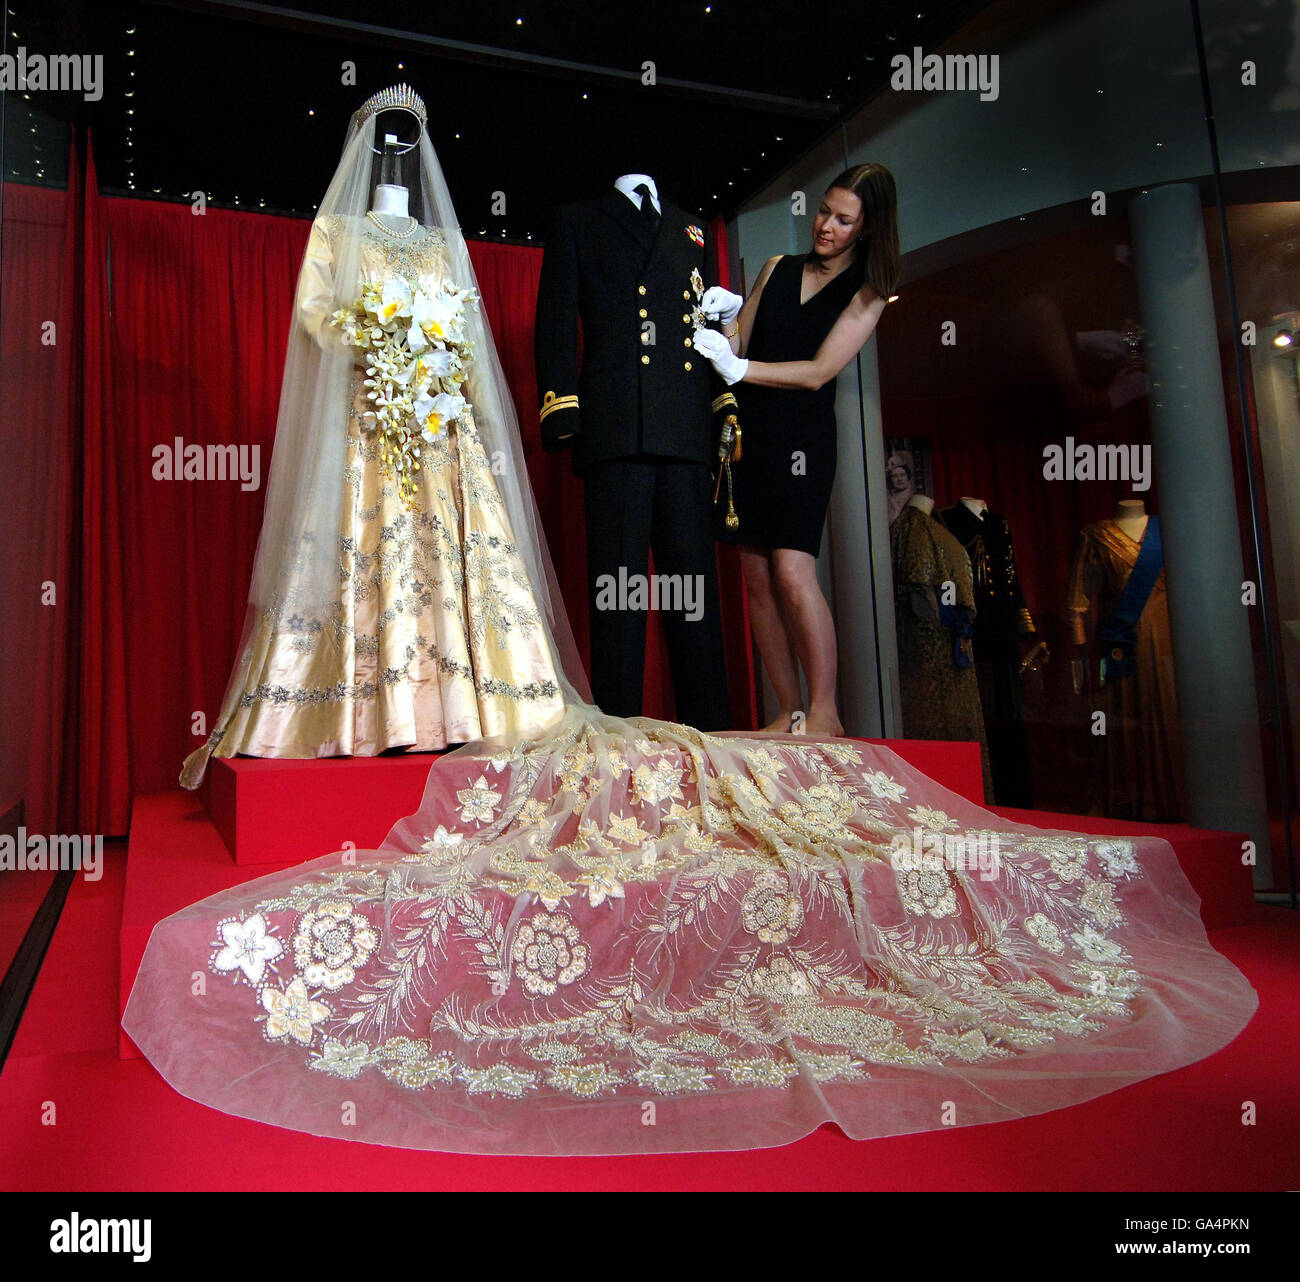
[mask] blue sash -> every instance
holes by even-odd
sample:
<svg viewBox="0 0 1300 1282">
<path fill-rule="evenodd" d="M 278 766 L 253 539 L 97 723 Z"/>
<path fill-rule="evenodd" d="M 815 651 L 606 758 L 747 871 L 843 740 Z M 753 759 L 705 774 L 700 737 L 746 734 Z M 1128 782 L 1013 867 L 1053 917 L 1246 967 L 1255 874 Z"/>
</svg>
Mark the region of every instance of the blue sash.
<svg viewBox="0 0 1300 1282">
<path fill-rule="evenodd" d="M 973 630 L 972 619 L 975 612 L 968 607 L 940 602 L 938 608 L 939 624 L 953 634 L 953 662 L 959 669 L 973 666 Z"/>
<path fill-rule="evenodd" d="M 1098 627 L 1098 638 L 1103 651 L 1100 669 L 1101 681 L 1132 676 L 1135 669 L 1136 625 L 1163 568 L 1162 547 L 1158 517 L 1151 515 L 1148 522 L 1138 557 L 1112 614 Z"/>
</svg>

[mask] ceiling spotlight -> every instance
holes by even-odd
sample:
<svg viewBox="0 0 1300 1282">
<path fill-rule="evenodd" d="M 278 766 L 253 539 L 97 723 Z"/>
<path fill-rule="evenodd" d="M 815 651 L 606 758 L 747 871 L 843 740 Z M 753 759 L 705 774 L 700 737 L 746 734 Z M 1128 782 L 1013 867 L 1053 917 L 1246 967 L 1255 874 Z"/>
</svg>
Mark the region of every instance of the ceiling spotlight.
<svg viewBox="0 0 1300 1282">
<path fill-rule="evenodd" d="M 1273 345 L 1280 349 L 1285 349 L 1291 347 L 1294 342 L 1294 336 L 1291 330 L 1283 329 L 1278 332 L 1273 341 Z"/>
</svg>

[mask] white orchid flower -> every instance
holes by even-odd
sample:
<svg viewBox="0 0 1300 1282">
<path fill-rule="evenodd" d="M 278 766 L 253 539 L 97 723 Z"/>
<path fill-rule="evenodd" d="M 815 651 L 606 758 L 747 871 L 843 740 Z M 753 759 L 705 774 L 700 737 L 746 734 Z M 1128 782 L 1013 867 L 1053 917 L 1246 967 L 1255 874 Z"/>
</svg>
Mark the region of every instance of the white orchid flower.
<svg viewBox="0 0 1300 1282">
<path fill-rule="evenodd" d="M 452 353 L 443 348 L 431 348 L 420 353 L 411 364 L 411 386 L 419 393 L 426 393 L 434 380 L 450 374 L 454 366 L 454 358 Z"/>
<path fill-rule="evenodd" d="M 432 296 L 422 293 L 415 298 L 412 308 L 412 330 L 407 340 L 413 351 L 430 344 L 442 343 L 454 338 L 453 330 L 456 326 L 458 308 L 456 300 L 447 294 Z M 419 337 L 413 332 L 418 329 Z"/>
<path fill-rule="evenodd" d="M 404 319 L 411 318 L 412 290 L 409 282 L 399 276 L 392 276 L 385 282 L 378 307 L 372 307 L 367 296 L 366 311 L 375 315 L 379 323 L 384 326 L 392 326 Z"/>
<path fill-rule="evenodd" d="M 427 393 L 420 396 L 414 404 L 414 416 L 420 428 L 423 439 L 429 442 L 434 440 L 444 424 L 457 418 L 464 410 L 466 402 L 463 397 L 443 392 L 431 398 Z"/>
</svg>

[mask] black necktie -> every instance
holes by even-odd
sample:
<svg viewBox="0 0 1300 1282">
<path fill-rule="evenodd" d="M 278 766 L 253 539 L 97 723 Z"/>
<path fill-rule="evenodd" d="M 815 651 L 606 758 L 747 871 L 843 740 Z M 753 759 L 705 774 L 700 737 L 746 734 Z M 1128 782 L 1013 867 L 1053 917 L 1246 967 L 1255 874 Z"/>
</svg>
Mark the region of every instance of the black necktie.
<svg viewBox="0 0 1300 1282">
<path fill-rule="evenodd" d="M 654 206 L 649 186 L 643 183 L 637 186 L 635 190 L 641 197 L 640 212 L 648 228 L 652 233 L 657 231 L 660 221 L 660 215 Z"/>
</svg>

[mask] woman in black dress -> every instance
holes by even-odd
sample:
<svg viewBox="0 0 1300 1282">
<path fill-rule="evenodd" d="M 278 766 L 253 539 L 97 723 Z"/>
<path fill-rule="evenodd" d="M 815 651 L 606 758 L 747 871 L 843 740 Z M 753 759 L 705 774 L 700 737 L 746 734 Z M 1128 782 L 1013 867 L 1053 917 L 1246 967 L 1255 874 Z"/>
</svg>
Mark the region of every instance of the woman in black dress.
<svg viewBox="0 0 1300 1282">
<path fill-rule="evenodd" d="M 838 374 L 866 343 L 897 285 L 901 268 L 894 178 L 883 165 L 867 163 L 843 172 L 827 189 L 815 218 L 811 252 L 768 259 L 747 299 L 717 287 L 706 292 L 700 304 L 706 315 L 722 322 L 723 332 L 699 330 L 693 342 L 729 384 L 736 385 L 743 435 L 742 459 L 731 466 L 738 528 L 718 522 L 717 538 L 739 546 L 758 648 L 782 709 L 766 729 L 832 735 L 844 733 L 836 709 L 836 643 L 832 616 L 814 573 L 836 464 L 835 382 Z M 801 724 L 794 724 L 802 705 L 798 666 L 803 664 L 810 704 Z"/>
</svg>

